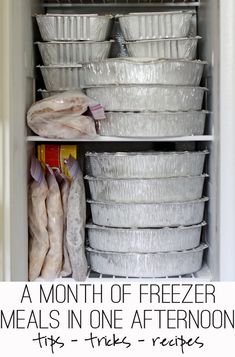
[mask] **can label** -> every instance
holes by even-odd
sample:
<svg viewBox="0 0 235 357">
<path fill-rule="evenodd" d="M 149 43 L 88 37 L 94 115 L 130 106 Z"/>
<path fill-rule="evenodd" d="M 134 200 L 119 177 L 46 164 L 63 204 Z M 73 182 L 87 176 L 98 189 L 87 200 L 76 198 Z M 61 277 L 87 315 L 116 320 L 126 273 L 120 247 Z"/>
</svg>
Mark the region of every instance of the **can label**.
<svg viewBox="0 0 235 357">
<path fill-rule="evenodd" d="M 45 172 L 46 170 L 46 165 L 48 165 L 54 170 L 58 170 L 69 178 L 71 178 L 71 176 L 67 167 L 66 163 L 69 157 L 71 156 L 75 159 L 77 159 L 77 145 L 66 145 L 48 144 L 44 144 L 42 145 L 38 145 L 38 158 L 42 165 L 44 169 Z"/>
</svg>

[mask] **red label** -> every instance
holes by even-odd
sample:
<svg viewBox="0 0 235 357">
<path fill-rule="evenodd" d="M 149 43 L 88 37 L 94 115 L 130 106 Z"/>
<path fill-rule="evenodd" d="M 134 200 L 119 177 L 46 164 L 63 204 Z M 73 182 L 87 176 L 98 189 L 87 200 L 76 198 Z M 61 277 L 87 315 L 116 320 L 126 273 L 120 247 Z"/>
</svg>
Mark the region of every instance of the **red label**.
<svg viewBox="0 0 235 357">
<path fill-rule="evenodd" d="M 45 145 L 45 161 L 50 167 L 54 169 L 55 168 L 59 168 L 61 171 L 60 158 L 60 145 Z"/>
</svg>

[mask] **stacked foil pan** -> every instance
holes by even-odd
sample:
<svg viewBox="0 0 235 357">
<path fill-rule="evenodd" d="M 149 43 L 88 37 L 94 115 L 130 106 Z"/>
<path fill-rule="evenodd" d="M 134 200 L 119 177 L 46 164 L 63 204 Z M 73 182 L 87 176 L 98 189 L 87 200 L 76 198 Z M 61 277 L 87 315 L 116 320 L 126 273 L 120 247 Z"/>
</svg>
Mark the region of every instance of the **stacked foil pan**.
<svg viewBox="0 0 235 357">
<path fill-rule="evenodd" d="M 204 182 L 207 176 L 202 174 L 207 151 L 201 152 L 164 152 L 100 153 L 90 152 L 86 153 L 86 179 L 89 185 L 91 198 L 88 202 L 91 208 L 92 218 L 92 224 L 87 224 L 87 231 L 90 248 L 88 252 L 92 269 L 100 273 L 122 276 L 143 277 L 158 277 L 191 273 L 200 269 L 204 250 L 206 245 L 200 243 L 202 227 L 206 225 L 203 220 L 204 210 L 208 198 L 202 197 Z"/>
<path fill-rule="evenodd" d="M 132 13 L 125 15 L 117 15 L 125 39 L 129 41 L 143 40 L 147 39 L 168 38 L 178 38 L 188 36 L 190 29 L 191 22 L 194 12 L 192 11 L 173 11 L 171 12 L 154 12 L 136 13 Z"/>
<path fill-rule="evenodd" d="M 53 94 L 58 91 L 77 89 L 81 87 L 80 71 L 83 63 L 102 60 L 108 57 L 112 43 L 109 39 L 112 22 L 112 15 L 107 15 L 101 16 L 89 14 L 70 15 L 58 14 L 48 14 L 44 15 L 36 15 L 36 18 L 42 38 L 44 42 L 37 42 L 44 66 L 39 66 L 42 73 L 46 89 L 49 95 Z"/>
<path fill-rule="evenodd" d="M 187 59 L 191 60 L 196 58 L 196 50 L 198 41 L 201 37 L 191 37 L 191 27 L 193 16 L 196 14 L 192 11 L 172 11 L 174 12 L 144 13 L 132 13 L 125 15 L 117 15 L 120 25 L 128 52 L 130 56 L 139 57 L 154 57 L 160 59 Z"/>
<path fill-rule="evenodd" d="M 196 58 L 196 53 L 198 41 L 201 37 L 197 36 L 189 38 L 169 39 L 165 39 L 145 40 L 137 41 L 125 42 L 129 55 L 135 57 L 141 57 L 161 59 L 183 59 L 192 60 Z"/>
<path fill-rule="evenodd" d="M 206 177 L 203 173 L 204 161 L 208 152 L 197 152 L 88 153 L 86 153 L 87 180 L 89 185 L 91 199 L 88 201 L 91 207 L 92 223 L 87 226 L 89 245 L 88 252 L 92 269 L 100 273 L 136 277 L 157 277 L 187 274 L 200 270 L 205 244 L 200 244 L 202 227 L 206 224 L 203 220 L 205 205 L 209 198 L 203 196 L 203 188 Z M 195 61 L 197 44 L 199 37 L 190 37 L 190 22 L 194 13 L 184 12 L 132 14 L 118 17 L 129 54 L 132 58 L 111 59 L 84 65 L 81 75 L 87 94 L 101 103 L 106 111 L 106 119 L 97 122 L 100 135 L 130 137 L 146 137 L 203 135 L 207 111 L 202 110 L 203 99 L 206 88 L 199 87 L 205 62 Z"/>
<path fill-rule="evenodd" d="M 174 12 L 148 13 L 137 13 L 125 15 L 117 15 L 130 57 L 113 58 L 85 64 L 80 72 L 80 80 L 86 91 L 87 95 L 99 102 L 104 106 L 106 113 L 106 119 L 97 121 L 97 131 L 101 136 L 132 137 L 171 137 L 203 135 L 205 126 L 207 112 L 202 110 L 202 106 L 204 95 L 207 89 L 200 86 L 201 79 L 206 62 L 195 60 L 199 36 L 192 37 L 190 32 L 194 11 L 172 11 Z"/>
<path fill-rule="evenodd" d="M 142 58 L 130 58 L 119 58 L 103 60 L 104 61 L 90 63 L 83 66 L 81 73 L 83 80 L 85 86 L 109 85 L 146 84 L 180 85 L 199 86 L 204 68 L 206 62 L 200 61 L 172 60 L 157 60 L 154 58 L 150 59 Z"/>
<path fill-rule="evenodd" d="M 96 121 L 99 135 L 130 137 L 160 137 L 198 135 L 203 135 L 207 112 L 202 109 L 203 97 L 207 89 L 199 86 L 206 62 L 195 60 L 198 41 L 200 37 L 192 35 L 190 30 L 194 11 L 177 11 L 171 12 L 130 14 L 117 17 L 123 34 L 126 48 L 130 57 L 107 59 L 112 42 L 108 40 L 112 16 L 82 15 L 43 15 L 37 16 L 38 25 L 44 42 L 37 43 L 44 63 L 40 68 L 46 85 L 46 90 L 41 91 L 44 97 L 66 90 L 83 87 L 87 95 L 104 105 L 107 119 Z M 206 224 L 203 220 L 205 206 L 208 198 L 203 197 L 203 188 L 207 175 L 203 174 L 204 161 L 208 151 L 191 152 L 86 153 L 86 178 L 90 192 L 89 204 L 91 209 L 92 222 L 86 226 L 89 244 L 88 252 L 91 269 L 100 273 L 121 276 L 144 277 L 158 277 L 188 274 L 200 269 L 206 244 L 200 243 L 202 229 Z"/>
</svg>

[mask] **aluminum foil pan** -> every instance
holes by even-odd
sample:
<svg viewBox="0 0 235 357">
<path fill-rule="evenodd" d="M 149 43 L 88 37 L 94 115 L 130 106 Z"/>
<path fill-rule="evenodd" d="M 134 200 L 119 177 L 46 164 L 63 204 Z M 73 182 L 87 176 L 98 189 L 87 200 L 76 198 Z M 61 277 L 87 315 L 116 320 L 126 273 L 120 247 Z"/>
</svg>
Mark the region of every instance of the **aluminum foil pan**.
<svg viewBox="0 0 235 357">
<path fill-rule="evenodd" d="M 128 277 L 160 277 L 181 275 L 193 273 L 200 270 L 202 264 L 203 252 L 207 247 L 207 245 L 202 243 L 199 247 L 189 250 L 155 253 L 125 253 L 107 252 L 96 250 L 89 248 L 87 250 L 89 254 L 91 269 L 94 271 L 104 274 Z"/>
<path fill-rule="evenodd" d="M 203 222 L 201 224 L 192 226 L 185 227 L 169 228 L 169 227 L 154 229 L 130 229 L 101 227 L 91 224 L 86 225 L 89 243 L 91 248 L 102 251 L 146 253 L 151 252 L 153 253 L 158 252 L 176 251 L 195 248 L 195 247 L 199 246 L 202 228 L 207 223 Z"/>
<path fill-rule="evenodd" d="M 98 177 L 123 178 L 155 178 L 166 177 L 189 176 L 198 176 L 202 174 L 204 165 L 205 157 L 208 153 L 208 151 L 189 152 L 185 151 L 186 152 L 132 152 L 124 153 L 126 152 L 109 153 L 105 152 L 101 153 L 91 152 L 86 152 L 86 172 L 89 176 Z"/>
<path fill-rule="evenodd" d="M 101 202 L 88 200 L 91 206 L 92 218 L 93 223 L 101 226 L 127 228 L 132 228 L 136 227 L 140 228 L 163 227 L 167 226 L 168 227 L 187 226 L 197 224 L 203 221 L 203 218 L 205 203 L 209 198 L 204 198 L 199 200 L 183 202 L 155 203 L 133 203 Z"/>
<path fill-rule="evenodd" d="M 188 36 L 190 28 L 192 17 L 195 12 L 191 11 L 174 11 L 170 12 L 153 12 L 137 13 L 133 13 L 126 15 L 118 15 L 121 28 L 125 39 L 130 41 L 136 40 L 151 39 L 173 37 L 179 37 Z"/>
<path fill-rule="evenodd" d="M 190 111 L 186 112 L 106 112 L 106 119 L 104 120 L 97 121 L 97 125 L 98 133 L 102 136 L 135 137 L 161 137 L 180 136 L 203 135 L 204 131 L 206 115 L 209 112 L 203 111 Z"/>
<path fill-rule="evenodd" d="M 100 16 L 93 14 L 66 15 L 60 14 L 48 14 L 44 15 L 36 15 L 36 18 L 43 41 L 76 41 L 80 40 L 85 41 L 91 40 L 92 41 L 102 41 L 106 40 L 109 36 L 110 29 L 111 25 L 112 16 L 110 15 Z"/>
<path fill-rule="evenodd" d="M 202 196 L 204 182 L 206 175 L 199 176 L 178 177 L 149 179 L 119 179 L 105 178 L 85 177 L 88 181 L 92 200 L 97 201 L 130 202 L 140 203 L 147 202 L 145 203 L 168 202 L 175 202 L 195 200 L 201 198 Z"/>
<path fill-rule="evenodd" d="M 142 58 L 116 58 L 114 59 L 109 59 L 99 62 L 87 64 L 82 68 L 81 73 L 83 77 L 83 82 L 85 86 L 121 84 L 156 84 L 179 85 L 193 85 L 198 86 L 200 83 L 204 66 L 207 62 L 197 61 L 167 60 L 141 59 Z"/>
<path fill-rule="evenodd" d="M 130 57 L 140 57 L 162 59 L 181 59 L 194 60 L 196 57 L 196 53 L 198 41 L 201 37 L 197 36 L 198 37 L 189 38 L 167 39 L 155 40 L 151 40 L 145 41 L 147 40 L 132 42 L 125 42 Z"/>
<path fill-rule="evenodd" d="M 202 87 L 178 86 L 154 85 L 118 85 L 120 86 L 112 85 L 108 86 L 88 88 L 85 90 L 87 95 L 103 105 L 106 111 L 178 111 L 201 110 L 204 93 L 207 89 Z"/>
<path fill-rule="evenodd" d="M 75 89 L 79 89 L 81 85 L 81 78 L 80 73 L 82 65 L 77 65 L 75 66 L 37 66 L 41 71 L 44 80 L 45 86 L 48 91 L 67 90 Z"/>
<path fill-rule="evenodd" d="M 110 50 L 111 45 L 113 41 L 96 42 L 88 41 L 83 41 L 79 42 L 36 42 L 39 48 L 42 58 L 44 65 L 48 66 L 51 65 L 73 65 L 95 61 L 100 61 L 108 57 Z"/>
</svg>

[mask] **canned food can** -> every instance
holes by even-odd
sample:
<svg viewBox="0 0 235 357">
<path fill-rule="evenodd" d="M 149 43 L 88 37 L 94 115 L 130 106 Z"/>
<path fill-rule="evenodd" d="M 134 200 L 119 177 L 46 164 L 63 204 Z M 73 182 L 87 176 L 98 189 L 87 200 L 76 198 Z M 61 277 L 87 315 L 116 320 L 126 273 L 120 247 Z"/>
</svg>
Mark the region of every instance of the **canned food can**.
<svg viewBox="0 0 235 357">
<path fill-rule="evenodd" d="M 58 170 L 64 174 L 69 178 L 71 178 L 69 171 L 66 164 L 67 159 L 71 156 L 75 159 L 77 159 L 77 145 L 69 145 L 47 144 L 41 144 L 43 145 L 38 145 L 37 150 L 37 152 L 38 158 L 42 165 L 45 171 L 46 169 L 46 165 L 48 165 L 54 170 Z"/>
</svg>

